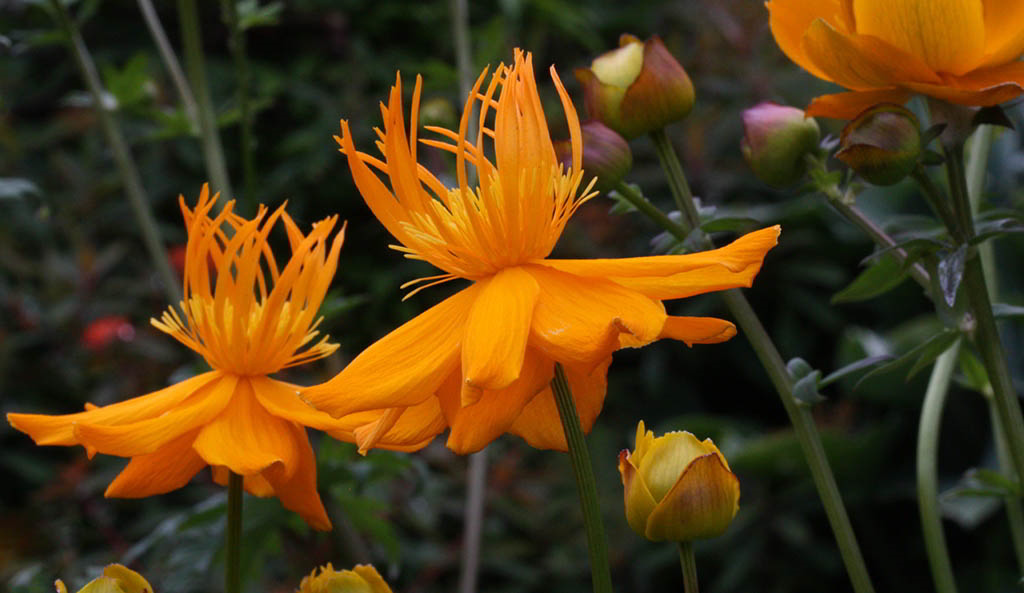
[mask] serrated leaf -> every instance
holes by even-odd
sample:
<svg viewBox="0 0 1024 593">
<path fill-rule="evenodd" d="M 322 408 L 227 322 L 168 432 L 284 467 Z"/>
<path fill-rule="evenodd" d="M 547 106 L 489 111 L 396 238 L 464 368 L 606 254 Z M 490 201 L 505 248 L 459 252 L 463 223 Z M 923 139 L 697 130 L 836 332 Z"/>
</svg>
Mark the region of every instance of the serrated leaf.
<svg viewBox="0 0 1024 593">
<path fill-rule="evenodd" d="M 826 399 L 818 392 L 818 383 L 821 377 L 821 373 L 817 370 L 813 370 L 794 383 L 793 394 L 798 401 L 808 405 L 813 405 Z"/>
<path fill-rule="evenodd" d="M 948 330 L 944 330 L 895 359 L 868 372 L 858 380 L 854 387 L 855 390 L 865 381 L 872 377 L 895 371 L 913 362 L 914 366 L 906 378 L 908 381 L 919 370 L 935 359 L 953 343 L 959 337 L 959 333 Z"/>
<path fill-rule="evenodd" d="M 838 369 L 826 376 L 818 382 L 818 388 L 822 389 L 835 382 L 859 371 L 867 369 L 880 364 L 895 359 L 890 355 L 878 355 L 864 358 L 844 366 Z"/>
<path fill-rule="evenodd" d="M 944 299 L 948 306 L 952 308 L 956 301 L 956 296 L 962 279 L 967 253 L 967 245 L 960 245 L 957 249 L 939 260 L 937 268 L 938 272 L 938 280 Z"/>
<path fill-rule="evenodd" d="M 896 287 L 906 279 L 907 273 L 896 259 L 890 256 L 881 258 L 878 262 L 865 270 L 852 282 L 845 288 L 834 295 L 831 300 L 831 304 L 862 301 L 881 295 Z"/>
</svg>

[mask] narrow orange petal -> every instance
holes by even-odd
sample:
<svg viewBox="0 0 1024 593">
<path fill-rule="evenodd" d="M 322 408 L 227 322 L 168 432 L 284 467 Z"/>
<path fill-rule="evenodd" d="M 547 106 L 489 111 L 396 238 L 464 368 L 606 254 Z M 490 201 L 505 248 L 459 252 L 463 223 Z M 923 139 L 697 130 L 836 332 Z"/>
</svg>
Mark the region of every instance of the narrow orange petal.
<svg viewBox="0 0 1024 593">
<path fill-rule="evenodd" d="M 909 99 L 912 93 L 904 88 L 890 88 L 867 91 L 853 91 L 820 96 L 814 99 L 805 111 L 808 116 L 833 118 L 838 119 L 851 120 L 867 109 L 881 103 L 903 104 Z"/>
<path fill-rule="evenodd" d="M 702 317 L 685 317 L 669 316 L 658 339 L 668 338 L 681 341 L 690 346 L 694 344 L 713 344 L 727 341 L 736 335 L 736 328 L 733 323 L 721 319 Z M 622 334 L 620 341 L 622 347 L 633 347 L 642 346 L 642 344 L 636 344 L 631 340 L 632 336 Z"/>
<path fill-rule="evenodd" d="M 188 483 L 206 464 L 192 448 L 192 443 L 199 431 L 191 431 L 169 442 L 153 453 L 133 457 L 129 463 L 110 484 L 104 493 L 104 497 L 127 498 L 140 498 L 165 493 L 181 487 Z"/>
<path fill-rule="evenodd" d="M 458 454 L 466 454 L 478 451 L 507 431 L 530 400 L 549 384 L 553 376 L 553 362 L 535 350 L 528 348 L 520 376 L 513 382 L 504 388 L 495 390 L 485 390 L 476 403 L 462 407 L 456 413 L 446 445 Z"/>
<path fill-rule="evenodd" d="M 277 464 L 265 470 L 262 475 L 273 487 L 275 496 L 279 499 L 284 507 L 297 513 L 314 529 L 328 531 L 333 528 L 317 491 L 316 463 L 314 454 L 304 427 L 288 424 L 286 426 L 296 450 L 296 463 L 292 471 L 286 471 L 286 467 Z"/>
<path fill-rule="evenodd" d="M 396 329 L 366 349 L 335 377 L 323 384 L 305 389 L 299 395 L 317 408 L 337 417 L 360 411 L 415 405 L 430 397 L 459 364 L 459 349 L 469 311 L 478 293 L 475 285 L 461 291 Z"/>
<path fill-rule="evenodd" d="M 258 473 L 275 464 L 280 464 L 289 477 L 296 470 L 299 454 L 291 429 L 292 423 L 272 415 L 261 406 L 253 392 L 253 388 L 248 378 L 241 378 L 230 402 L 218 416 L 201 429 L 193 447 L 205 461 L 211 465 L 225 466 L 235 473 L 243 475 Z"/>
<path fill-rule="evenodd" d="M 335 419 L 325 412 L 316 409 L 302 400 L 299 396 L 302 387 L 266 377 L 251 377 L 250 381 L 255 395 L 261 406 L 273 416 L 312 428 L 324 431 L 335 430 L 350 431 L 364 423 L 355 418 L 348 416 Z"/>
<path fill-rule="evenodd" d="M 399 418 L 378 436 L 372 448 L 408 452 L 419 450 L 427 445 L 448 426 L 442 413 L 440 403 L 437 397 L 431 397 L 418 404 L 405 408 Z M 351 437 L 345 432 L 327 431 L 330 435 L 343 441 L 356 442 L 355 433 Z M 342 418 L 342 420 L 354 420 L 367 417 L 368 412 L 361 412 Z M 377 418 L 370 418 L 363 423 L 374 423 Z M 382 412 L 372 412 L 379 417 Z"/>
</svg>

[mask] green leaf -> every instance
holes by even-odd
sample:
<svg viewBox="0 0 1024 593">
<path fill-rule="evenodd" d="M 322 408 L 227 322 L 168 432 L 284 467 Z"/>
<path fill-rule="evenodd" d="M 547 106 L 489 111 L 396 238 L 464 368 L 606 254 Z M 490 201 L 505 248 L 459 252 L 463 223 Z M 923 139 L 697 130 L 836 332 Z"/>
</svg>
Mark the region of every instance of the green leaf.
<svg viewBox="0 0 1024 593">
<path fill-rule="evenodd" d="M 894 357 L 889 355 L 878 355 L 864 358 L 844 366 L 831 373 L 818 382 L 818 388 L 822 389 L 831 384 L 850 375 L 894 359 Z"/>
<path fill-rule="evenodd" d="M 967 252 L 967 245 L 960 245 L 956 250 L 940 259 L 937 266 L 939 283 L 944 299 L 948 306 L 952 308 L 956 301 L 956 297 L 963 275 Z"/>
<path fill-rule="evenodd" d="M 989 487 L 1003 490 L 1007 495 L 1020 496 L 1020 484 L 1015 480 L 995 470 L 983 468 L 971 469 L 967 474 L 968 478 L 975 480 L 981 484 Z"/>
<path fill-rule="evenodd" d="M 997 238 L 1011 234 L 1020 233 L 1024 232 L 1024 224 L 1020 219 L 1014 218 L 1004 218 L 977 223 L 975 230 L 975 235 L 968 243 L 972 245 L 976 245 L 993 238 Z"/>
<path fill-rule="evenodd" d="M 920 142 L 922 146 L 926 146 L 936 138 L 940 136 L 947 126 L 947 123 L 938 123 L 930 127 L 922 132 Z"/>
<path fill-rule="evenodd" d="M 281 2 L 273 2 L 265 6 L 259 6 L 258 0 L 243 0 L 237 3 L 238 10 L 239 28 L 243 31 L 255 27 L 276 25 L 279 21 L 280 15 L 284 7 Z"/>
<path fill-rule="evenodd" d="M 617 215 L 621 215 L 637 211 L 634 205 L 623 197 L 621 193 L 616 190 L 610 190 L 606 195 L 616 203 L 610 208 L 609 213 Z M 626 185 L 642 196 L 641 188 L 636 184 L 630 183 Z"/>
<path fill-rule="evenodd" d="M 944 330 L 892 361 L 876 368 L 867 373 L 855 384 L 854 389 L 858 388 L 862 383 L 871 377 L 894 371 L 912 363 L 913 365 L 908 373 L 906 380 L 910 379 L 920 370 L 932 362 L 954 342 L 958 339 L 960 333 L 949 330 Z"/>
<path fill-rule="evenodd" d="M 1004 303 L 996 303 L 992 305 L 992 310 L 994 317 L 998 319 L 1019 318 L 1024 317 L 1024 307 L 1006 304 Z"/>
<path fill-rule="evenodd" d="M 969 348 L 961 348 L 959 356 L 960 369 L 963 374 L 963 378 L 962 383 L 971 389 L 980 393 L 985 394 L 990 393 L 990 385 L 986 369 L 982 363 L 974 353 Z"/>
<path fill-rule="evenodd" d="M 818 392 L 818 383 L 821 377 L 821 371 L 814 370 L 794 383 L 793 394 L 796 399 L 802 403 L 808 405 L 813 405 L 827 399 Z"/>
<path fill-rule="evenodd" d="M 881 295 L 902 283 L 906 278 L 907 274 L 898 261 L 894 257 L 888 256 L 882 258 L 876 263 L 861 273 L 852 283 L 832 297 L 831 304 L 862 301 Z"/>
</svg>

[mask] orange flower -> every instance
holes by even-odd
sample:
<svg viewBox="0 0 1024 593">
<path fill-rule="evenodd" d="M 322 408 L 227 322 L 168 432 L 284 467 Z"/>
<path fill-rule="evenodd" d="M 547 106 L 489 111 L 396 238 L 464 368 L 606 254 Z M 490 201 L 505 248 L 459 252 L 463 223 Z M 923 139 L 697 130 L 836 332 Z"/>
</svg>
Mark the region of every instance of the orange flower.
<svg viewBox="0 0 1024 593">
<path fill-rule="evenodd" d="M 807 110 L 809 115 L 851 119 L 866 108 L 882 102 L 903 103 L 915 92 L 960 105 L 987 106 L 1009 101 L 1024 92 L 1024 63 L 1017 61 L 1024 49 L 1024 3 L 1019 0 L 768 0 L 771 29 L 778 45 L 789 58 L 817 77 L 836 83 L 852 91 L 815 98 Z"/>
<path fill-rule="evenodd" d="M 281 206 L 271 214 L 263 205 L 252 221 L 233 214 L 233 202 L 228 202 L 218 216 L 210 218 L 215 201 L 205 184 L 194 211 L 179 198 L 188 234 L 181 315 L 172 307 L 152 324 L 203 356 L 213 370 L 152 393 L 103 407 L 86 404 L 86 412 L 67 415 L 8 414 L 7 421 L 42 445 L 85 446 L 90 456 L 98 452 L 132 459 L 106 490 L 106 497 L 138 498 L 167 492 L 185 485 L 203 466 L 212 465 L 216 481 L 226 484 L 228 469 L 243 476 L 246 490 L 256 496 L 275 496 L 317 529 L 330 529 L 330 523 L 316 490 L 316 463 L 304 426 L 320 429 L 342 440 L 354 441 L 353 428 L 370 420 L 367 416 L 338 420 L 310 408 L 297 397 L 299 387 L 267 377 L 273 372 L 327 356 L 337 348 L 325 335 L 317 341 L 317 310 L 333 277 L 344 235 L 344 228 L 329 240 L 338 218 L 322 220 L 305 237 Z M 293 253 L 284 269 L 280 269 L 268 245 L 268 235 L 277 222 L 283 223 Z"/>
<path fill-rule="evenodd" d="M 457 132 L 434 127 L 426 128 L 448 139 L 419 141 L 455 154 L 458 186 L 450 189 L 416 161 L 417 133 L 415 128 L 421 88 L 419 77 L 413 95 L 410 133 L 405 130 L 400 77 L 383 109 L 384 129 L 378 132 L 383 161 L 356 150 L 346 120 L 338 141 L 365 202 L 401 245 L 394 247 L 411 258 L 425 260 L 446 272 L 426 286 L 458 278 L 471 280 L 472 284 L 377 341 L 326 384 L 303 390 L 302 398 L 335 416 L 376 409 L 379 419 L 355 432 L 361 451 L 376 445 L 381 437 L 411 444 L 425 433 L 410 433 L 407 426 L 452 427 L 447 445 L 459 454 L 477 451 L 506 431 L 519 435 L 536 448 L 567 448 L 549 384 L 556 360 L 565 367 L 584 428 L 588 431 L 601 409 L 606 387 L 606 370 L 616 349 L 637 347 L 666 336 L 692 344 L 721 342 L 735 335 L 734 324 L 716 318 L 668 317 L 661 301 L 740 286 L 749 286 L 778 235 L 778 226 L 752 233 L 721 249 L 697 254 L 602 260 L 547 259 L 570 217 L 593 193 L 581 187 L 581 129 L 573 106 L 554 69 L 550 70 L 568 119 L 574 166 L 566 171 L 558 163 L 536 88 L 531 56 L 517 50 L 512 67 L 500 66 L 484 88 L 485 69 L 471 91 Z M 466 138 L 474 103 L 480 102 L 480 129 L 473 142 Z M 492 139 L 494 162 L 484 154 L 484 138 Z M 468 165 L 474 167 L 480 185 L 470 187 Z M 371 168 L 387 173 L 390 190 Z M 440 402 L 438 411 L 428 410 L 430 401 Z"/>
</svg>

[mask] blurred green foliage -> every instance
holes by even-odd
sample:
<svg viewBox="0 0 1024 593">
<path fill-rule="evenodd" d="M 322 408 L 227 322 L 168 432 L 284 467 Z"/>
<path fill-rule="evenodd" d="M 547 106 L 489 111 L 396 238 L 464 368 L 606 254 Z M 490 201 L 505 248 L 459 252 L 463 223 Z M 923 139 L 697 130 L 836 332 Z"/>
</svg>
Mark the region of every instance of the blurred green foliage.
<svg viewBox="0 0 1024 593">
<path fill-rule="evenodd" d="M 166 307 L 82 82 L 42 2 L 8 0 L 0 15 L 0 411 L 66 413 L 143 394 L 202 369 L 195 356 L 147 324 Z M 695 191 L 719 219 L 783 225 L 783 237 L 748 294 L 786 358 L 803 357 L 803 373 L 827 374 L 864 357 L 900 356 L 942 330 L 931 303 L 908 281 L 867 300 L 846 303 L 873 247 L 831 210 L 821 196 L 773 191 L 755 181 L 740 157 L 740 110 L 766 99 L 800 106 L 829 87 L 790 64 L 773 44 L 762 3 L 743 0 L 638 3 L 507 0 L 470 6 L 474 68 L 510 59 L 513 46 L 532 50 L 539 68 L 554 62 L 582 108 L 571 72 L 614 44 L 620 33 L 659 34 L 688 70 L 698 90 L 698 106 L 687 121 L 669 128 Z M 308 384 L 328 378 L 369 343 L 447 294 L 438 287 L 401 302 L 400 283 L 432 272 L 386 248 L 391 239 L 364 206 L 331 137 L 345 117 L 366 148 L 379 121 L 378 107 L 398 69 L 406 79 L 423 74 L 425 117 L 449 126 L 460 109 L 448 2 L 289 1 L 238 3 L 250 58 L 257 178 L 250 195 L 237 195 L 244 213 L 289 199 L 289 211 L 303 226 L 337 211 L 350 222 L 341 265 L 324 310 L 325 326 L 343 347 L 331 359 L 286 373 L 289 380 Z M 726 344 L 688 349 L 672 342 L 615 355 L 604 412 L 590 438 L 618 590 L 639 593 L 681 589 L 675 550 L 638 539 L 625 524 L 615 460 L 642 417 L 654 430 L 684 429 L 715 439 L 742 480 L 741 514 L 724 537 L 696 545 L 702 584 L 710 593 L 848 591 L 849 584 L 796 442 L 764 372 L 741 336 Z M 0 588 L 21 593 L 51 590 L 54 578 L 83 583 L 108 562 L 121 561 L 141 571 L 163 593 L 216 590 L 220 583 L 225 497 L 206 472 L 180 491 L 143 500 L 107 500 L 101 492 L 125 462 L 101 456 L 89 462 L 81 449 L 39 448 L 5 424 L 0 427 Z M 246 499 L 244 569 L 248 591 L 291 591 L 317 564 L 373 562 L 398 592 L 454 591 L 459 565 L 466 462 L 444 449 L 442 439 L 415 455 L 374 452 L 360 458 L 352 446 L 316 436 L 320 489 L 337 529 L 327 534 L 313 532 L 274 500 Z M 916 514 L 913 465 L 917 418 L 927 373 L 907 378 L 904 372 L 844 375 L 822 389 L 815 414 L 878 591 L 931 591 Z M 589 584 L 585 545 L 568 458 L 506 436 L 490 447 L 480 590 L 488 593 L 583 591 Z M 198 143 L 134 3 L 86 1 L 70 3 L 142 173 L 168 249 L 185 242 L 175 198 L 193 199 L 206 177 Z M 1018 576 L 1001 505 L 991 496 L 961 496 L 994 487 L 977 472 L 945 502 L 947 535 L 962 591 L 1012 591 Z M 940 465 L 943 488 L 954 488 L 969 468 L 994 466 L 994 452 L 976 364 L 965 349 L 965 366 L 944 416 Z M 557 250 L 566 257 L 633 256 L 674 247 L 636 213 L 609 213 L 615 202 L 601 198 L 580 209 Z M 200 3 L 209 79 L 233 178 L 240 176 L 235 75 L 217 3 Z M 1004 132 L 994 146 L 986 198 L 994 206 L 1020 213 L 1023 164 L 1017 133 Z M 925 208 L 910 185 L 862 193 L 859 206 L 895 233 L 917 231 Z M 666 211 L 671 202 L 649 140 L 633 142 L 636 165 L 628 179 Z M 1023 243 L 1012 238 L 997 242 L 1001 301 L 1020 304 Z M 1011 367 L 1023 381 L 1024 339 L 1018 321 L 1003 324 Z M 672 313 L 728 316 L 711 295 L 669 305 Z M 123 316 L 133 330 L 96 341 L 95 321 Z M 541 82 L 553 131 L 565 130 L 551 86 Z M 178 51 L 177 15 L 170 4 L 157 7 Z M 437 157 L 427 164 L 443 172 L 447 162 Z"/>
</svg>

